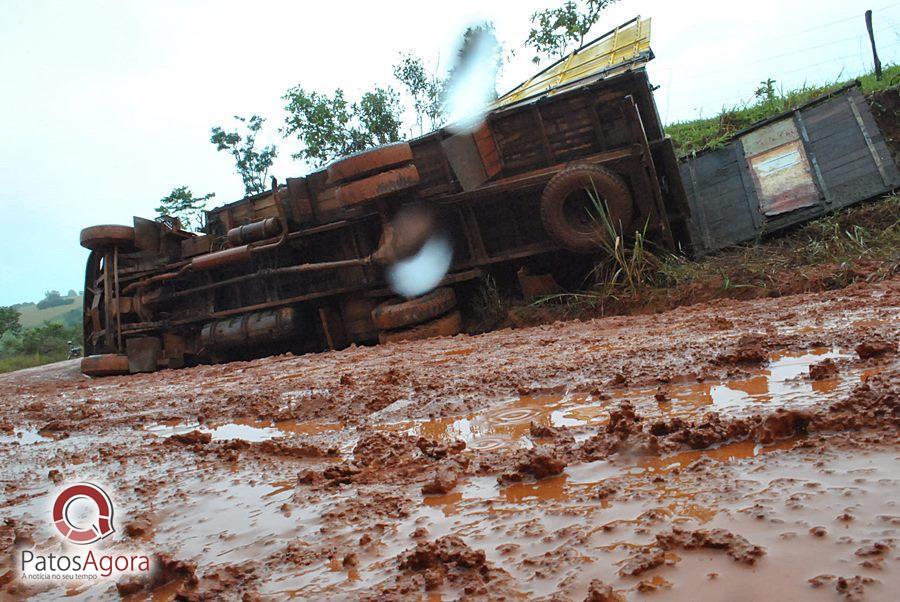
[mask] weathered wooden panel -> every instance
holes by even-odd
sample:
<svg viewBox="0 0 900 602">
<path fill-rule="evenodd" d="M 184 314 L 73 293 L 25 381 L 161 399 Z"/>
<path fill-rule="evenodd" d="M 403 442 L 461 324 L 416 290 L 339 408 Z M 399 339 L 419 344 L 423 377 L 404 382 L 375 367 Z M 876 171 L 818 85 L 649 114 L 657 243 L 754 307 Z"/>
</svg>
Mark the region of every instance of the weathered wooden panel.
<svg viewBox="0 0 900 602">
<path fill-rule="evenodd" d="M 753 238 L 756 233 L 755 221 L 750 209 L 747 190 L 744 185 L 734 147 L 730 146 L 723 149 L 705 154 L 681 165 L 681 178 L 684 184 L 691 210 L 691 226 L 695 245 L 698 251 L 711 251 Z"/>
<path fill-rule="evenodd" d="M 545 161 L 541 137 L 540 128 L 532 114 L 526 111 L 520 111 L 507 115 L 503 115 L 491 120 L 491 127 L 504 166 L 511 173 L 517 172 L 543 165 Z"/>
<path fill-rule="evenodd" d="M 502 165 L 499 153 L 492 134 L 486 121 L 472 134 L 479 151 L 485 171 L 489 177 L 495 177 L 502 169 Z"/>
<path fill-rule="evenodd" d="M 893 187 L 900 185 L 900 176 L 862 94 L 855 88 L 818 105 L 803 109 L 801 115 L 808 128 L 810 152 L 816 157 L 820 169 L 829 207 L 842 207 L 878 195 Z"/>
<path fill-rule="evenodd" d="M 709 251 L 751 239 L 761 232 L 772 232 L 815 217 L 829 210 L 865 200 L 887 192 L 900 185 L 900 175 L 866 102 L 858 88 L 852 88 L 835 95 L 818 100 L 742 134 L 722 149 L 701 154 L 684 162 L 680 169 L 692 216 L 691 230 L 697 251 Z"/>
<path fill-rule="evenodd" d="M 413 154 L 413 163 L 418 170 L 420 179 L 419 188 L 421 194 L 426 197 L 450 191 L 452 184 L 450 170 L 446 160 L 439 136 L 434 135 L 412 141 L 411 146 Z"/>
</svg>

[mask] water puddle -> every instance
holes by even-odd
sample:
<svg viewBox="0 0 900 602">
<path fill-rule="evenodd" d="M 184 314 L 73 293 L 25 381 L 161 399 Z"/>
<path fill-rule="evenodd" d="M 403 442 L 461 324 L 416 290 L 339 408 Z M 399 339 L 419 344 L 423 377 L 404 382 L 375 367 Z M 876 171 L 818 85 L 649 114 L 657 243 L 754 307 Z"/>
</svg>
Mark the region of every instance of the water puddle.
<svg viewBox="0 0 900 602">
<path fill-rule="evenodd" d="M 28 445 L 46 442 L 55 440 L 51 437 L 41 435 L 37 429 L 15 429 L 12 434 L 0 435 L 0 444 L 12 444 L 17 443 L 21 445 Z"/>
<path fill-rule="evenodd" d="M 471 450 L 486 451 L 504 448 L 527 448 L 534 445 L 530 426 L 579 428 L 604 424 L 608 419 L 610 409 L 627 400 L 635 405 L 639 413 L 648 417 L 673 417 L 696 418 L 710 411 L 733 415 L 768 409 L 773 406 L 801 408 L 823 403 L 842 394 L 872 374 L 844 368 L 834 377 L 815 381 L 808 379 L 809 366 L 827 359 L 842 359 L 850 357 L 834 348 L 817 348 L 804 352 L 782 352 L 773 354 L 765 366 L 733 379 L 671 384 L 662 388 L 664 400 L 658 402 L 656 388 L 611 389 L 600 397 L 589 394 L 576 393 L 524 396 L 511 400 L 489 410 L 466 415 L 378 424 L 371 427 L 376 430 L 399 433 L 445 442 L 463 440 Z M 222 425 L 201 425 L 197 423 L 162 423 L 148 427 L 147 431 L 162 437 L 197 430 L 210 433 L 215 441 L 239 439 L 256 442 L 287 436 L 313 436 L 331 433 L 339 434 L 345 427 L 340 424 L 315 421 L 266 421 L 239 419 Z M 576 433 L 576 438 L 587 436 L 586 432 Z"/>
<path fill-rule="evenodd" d="M 609 410 L 625 400 L 632 401 L 643 415 L 695 418 L 711 410 L 727 414 L 749 413 L 776 404 L 780 407 L 806 407 L 824 402 L 825 398 L 848 390 L 865 376 L 852 371 L 843 371 L 833 378 L 815 381 L 808 379 L 809 366 L 827 359 L 841 359 L 851 357 L 831 348 L 817 348 L 806 352 L 773 354 L 765 367 L 736 379 L 672 385 L 664 388 L 665 402 L 656 401 L 656 388 L 613 389 L 609 391 L 609 399 L 599 399 L 589 394 L 572 393 L 552 395 L 522 396 L 490 411 L 455 417 L 407 421 L 373 426 L 378 430 L 402 433 L 443 441 L 463 440 L 470 449 L 483 451 L 509 447 L 529 447 L 533 444 L 530 437 L 530 424 L 549 427 L 581 427 L 602 424 L 608 420 Z"/>
<path fill-rule="evenodd" d="M 195 430 L 205 433 L 210 433 L 213 440 L 223 441 L 239 439 L 251 442 L 260 442 L 275 438 L 283 434 L 280 430 L 269 427 L 261 427 L 235 422 L 213 427 L 196 423 L 179 423 L 174 425 L 158 424 L 149 426 L 145 430 L 159 437 L 167 438 L 177 434 L 187 433 Z"/>
</svg>

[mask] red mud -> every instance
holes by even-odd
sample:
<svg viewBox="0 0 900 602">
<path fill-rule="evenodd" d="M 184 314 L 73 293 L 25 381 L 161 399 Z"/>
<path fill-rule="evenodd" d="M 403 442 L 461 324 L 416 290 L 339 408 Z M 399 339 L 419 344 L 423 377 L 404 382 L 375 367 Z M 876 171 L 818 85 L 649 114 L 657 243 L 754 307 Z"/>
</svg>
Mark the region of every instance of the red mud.
<svg viewBox="0 0 900 602">
<path fill-rule="evenodd" d="M 900 279 L 823 293 L 689 306 L 654 316 L 617 317 L 299 357 L 281 356 L 243 363 L 93 380 L 82 377 L 71 362 L 0 377 L 0 598 L 215 599 L 528 599 L 561 600 L 702 599 L 889 600 L 900 585 L 898 434 Z M 104 485 L 117 508 L 111 549 L 146 551 L 158 560 L 150 579 L 59 584 L 20 582 L 13 561 L 22 549 L 60 550 L 47 510 L 58 486 L 77 480 Z"/>
</svg>

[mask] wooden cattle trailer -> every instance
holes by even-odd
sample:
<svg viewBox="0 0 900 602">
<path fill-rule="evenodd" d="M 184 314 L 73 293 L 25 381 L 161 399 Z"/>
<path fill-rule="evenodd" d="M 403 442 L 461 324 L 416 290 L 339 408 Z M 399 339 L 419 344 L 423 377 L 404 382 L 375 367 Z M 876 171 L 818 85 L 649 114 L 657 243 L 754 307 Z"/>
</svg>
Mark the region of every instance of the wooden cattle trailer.
<svg viewBox="0 0 900 602">
<path fill-rule="evenodd" d="M 829 212 L 885 193 L 900 186 L 900 175 L 884 138 L 858 85 L 854 83 L 795 109 L 758 123 L 738 133 L 722 148 L 709 150 L 687 158 L 680 167 L 691 210 L 692 239 L 697 254 L 708 253 L 810 220 Z"/>
<path fill-rule="evenodd" d="M 136 372 L 287 351 L 305 352 L 339 348 L 349 345 L 456 333 L 461 328 L 454 287 L 482 276 L 486 271 L 527 269 L 551 273 L 592 261 L 606 232 L 588 214 L 591 204 L 584 190 L 591 186 L 608 208 L 609 217 L 627 233 L 648 226 L 648 236 L 668 249 L 689 242 L 689 214 L 673 146 L 665 137 L 644 65 L 649 58 L 649 20 L 635 19 L 590 43 L 499 99 L 475 131 L 438 130 L 422 137 L 344 158 L 304 177 L 292 178 L 268 191 L 210 211 L 202 234 L 183 232 L 175 220 L 134 218 L 134 226 L 97 226 L 83 230 L 81 244 L 91 250 L 86 269 L 83 372 L 96 375 Z M 386 272 L 422 248 L 433 231 L 452 247 L 452 260 L 436 291 L 411 299 L 398 299 L 387 285 Z"/>
</svg>

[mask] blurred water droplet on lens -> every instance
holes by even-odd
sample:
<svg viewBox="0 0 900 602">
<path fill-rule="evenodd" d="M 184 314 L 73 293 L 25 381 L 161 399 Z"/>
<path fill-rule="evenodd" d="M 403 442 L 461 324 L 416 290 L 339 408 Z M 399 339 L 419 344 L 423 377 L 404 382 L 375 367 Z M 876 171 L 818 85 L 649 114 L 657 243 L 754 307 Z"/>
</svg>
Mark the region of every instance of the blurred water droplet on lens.
<svg viewBox="0 0 900 602">
<path fill-rule="evenodd" d="M 406 259 L 399 261 L 387 268 L 388 281 L 392 289 L 398 294 L 408 298 L 414 297 L 427 293 L 436 287 L 444 277 L 449 269 L 453 256 L 451 244 L 444 236 L 435 236 L 428 240 L 416 254 Z"/>
<path fill-rule="evenodd" d="M 486 29 L 473 29 L 471 36 L 466 36 L 459 54 L 458 62 L 452 72 L 444 101 L 448 112 L 448 128 L 455 133 L 473 132 L 483 120 L 487 106 L 496 96 L 496 80 L 498 69 L 498 61 L 499 45 L 494 34 Z"/>
</svg>

